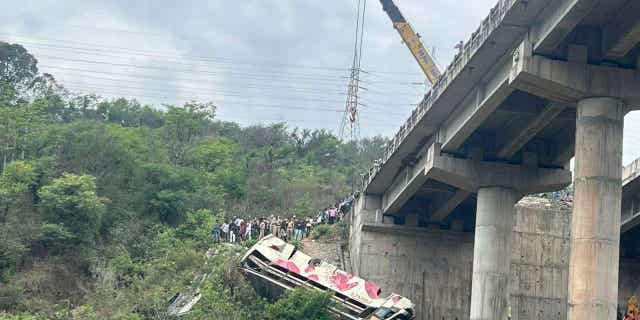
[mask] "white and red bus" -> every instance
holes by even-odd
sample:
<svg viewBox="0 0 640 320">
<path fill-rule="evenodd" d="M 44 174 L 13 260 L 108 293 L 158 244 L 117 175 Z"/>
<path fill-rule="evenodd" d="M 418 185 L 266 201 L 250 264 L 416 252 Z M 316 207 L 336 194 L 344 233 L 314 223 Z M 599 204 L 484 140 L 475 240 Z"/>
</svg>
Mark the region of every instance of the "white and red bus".
<svg viewBox="0 0 640 320">
<path fill-rule="evenodd" d="M 414 304 L 407 298 L 394 294 L 385 297 L 381 296 L 381 288 L 375 284 L 352 275 L 326 262 L 311 257 L 298 250 L 292 245 L 270 234 L 258 242 L 246 253 L 242 260 L 242 269 L 258 292 L 273 298 L 297 287 L 304 287 L 324 291 L 329 291 L 333 294 L 333 298 L 340 306 L 332 311 L 344 319 L 359 320 L 407 320 L 414 319 Z"/>
</svg>

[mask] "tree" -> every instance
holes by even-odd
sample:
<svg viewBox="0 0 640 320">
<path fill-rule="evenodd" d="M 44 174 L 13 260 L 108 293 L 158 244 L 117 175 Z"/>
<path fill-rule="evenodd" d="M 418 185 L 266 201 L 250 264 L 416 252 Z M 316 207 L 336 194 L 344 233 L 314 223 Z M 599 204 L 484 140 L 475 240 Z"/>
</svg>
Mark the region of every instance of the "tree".
<svg viewBox="0 0 640 320">
<path fill-rule="evenodd" d="M 184 222 L 177 228 L 176 233 L 179 238 L 195 241 L 200 244 L 207 245 L 210 243 L 211 235 L 211 231 L 215 225 L 221 225 L 224 221 L 224 216 L 220 214 L 214 215 L 211 210 L 205 209 L 199 209 L 201 210 L 192 211 L 187 214 Z"/>
<path fill-rule="evenodd" d="M 230 165 L 233 161 L 233 157 L 237 150 L 237 146 L 233 142 L 228 139 L 222 138 L 214 138 L 201 141 L 189 150 L 187 157 L 188 162 L 194 167 L 201 170 L 213 173 L 217 170 Z"/>
<path fill-rule="evenodd" d="M 3 223 L 8 213 L 9 205 L 18 202 L 20 197 L 23 197 L 35 183 L 36 177 L 36 173 L 32 165 L 29 163 L 21 161 L 16 161 L 7 165 L 5 172 L 0 178 L 0 223 Z"/>
<path fill-rule="evenodd" d="M 173 106 L 169 106 L 165 116 L 165 123 L 163 127 L 165 140 L 168 144 L 170 152 L 170 159 L 173 164 L 178 164 L 182 163 L 186 151 L 190 144 L 194 142 L 196 138 L 204 135 L 211 121 L 215 115 L 215 111 L 216 107 L 211 103 L 204 104 L 193 102 L 188 102 L 181 108 Z"/>
<path fill-rule="evenodd" d="M 3 172 L 7 163 L 17 159 L 24 160 L 28 157 L 28 149 L 34 139 L 38 137 L 46 122 L 47 118 L 46 112 L 43 106 L 39 103 L 34 103 L 30 104 L 23 104 L 12 107 L 4 107 L 0 106 L 0 152 L 2 159 L 2 166 L 0 172 Z"/>
<path fill-rule="evenodd" d="M 144 198 L 143 202 L 145 205 L 147 215 L 156 218 L 156 221 L 168 224 L 172 226 L 177 226 L 184 220 L 186 212 L 198 209 L 193 207 L 194 199 L 194 195 L 197 189 L 198 181 L 198 172 L 188 168 L 182 168 L 164 164 L 148 164 L 143 167 L 143 176 L 142 180 L 145 181 L 143 190 Z"/>
<path fill-rule="evenodd" d="M 334 319 L 329 309 L 336 306 L 331 298 L 331 293 L 311 290 L 302 288 L 298 288 L 289 292 L 282 298 L 273 304 L 267 307 L 267 318 L 270 320 L 329 320 Z"/>
<path fill-rule="evenodd" d="M 14 105 L 18 103 L 21 97 L 32 84 L 32 82 L 38 72 L 37 65 L 37 60 L 22 46 L 18 44 L 11 44 L 0 41 L 0 106 L 5 105 Z"/>
<path fill-rule="evenodd" d="M 22 260 L 24 255 L 28 252 L 32 234 L 31 213 L 29 209 L 31 202 L 29 198 L 29 192 L 36 182 L 36 173 L 33 167 L 30 163 L 19 161 L 15 161 L 8 165 L 4 175 L 0 176 L 0 283 L 6 278 L 8 271 L 12 270 Z"/>
<path fill-rule="evenodd" d="M 67 239 L 69 234 L 73 235 L 75 244 L 82 245 L 90 245 L 96 240 L 101 224 L 101 218 L 105 211 L 106 198 L 99 197 L 96 192 L 95 177 L 87 175 L 64 174 L 62 177 L 56 179 L 49 185 L 42 187 L 39 193 L 41 200 L 40 205 L 43 211 L 46 221 L 50 224 L 55 224 L 59 226 L 54 228 L 50 225 L 46 225 L 47 229 L 57 235 L 62 235 Z"/>
</svg>

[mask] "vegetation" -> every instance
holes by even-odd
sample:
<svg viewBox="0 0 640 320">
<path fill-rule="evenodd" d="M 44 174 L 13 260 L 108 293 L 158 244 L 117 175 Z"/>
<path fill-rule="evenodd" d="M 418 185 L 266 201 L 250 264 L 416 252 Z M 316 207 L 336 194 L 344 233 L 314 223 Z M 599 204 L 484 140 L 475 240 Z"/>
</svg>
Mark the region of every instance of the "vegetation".
<svg viewBox="0 0 640 320">
<path fill-rule="evenodd" d="M 297 292 L 272 306 L 258 298 L 234 267 L 238 253 L 222 245 L 215 248 L 219 253 L 205 264 L 211 226 L 232 215 L 248 216 L 276 214 L 310 215 L 345 195 L 350 190 L 354 173 L 366 169 L 380 151 L 386 140 L 377 138 L 345 143 L 326 131 L 290 129 L 284 124 L 245 127 L 216 119 L 217 106 L 207 103 L 190 102 L 182 106 L 151 107 L 128 99 L 102 99 L 93 95 L 75 95 L 57 83 L 52 75 L 39 73 L 36 59 L 19 45 L 0 42 L 0 319 L 166 319 L 167 300 L 190 285 L 197 275 L 210 274 L 203 286 L 203 298 L 188 319 L 226 319 L 255 319 L 281 317 L 280 308 L 290 310 L 293 303 L 303 301 L 311 309 L 326 305 L 326 298 Z M 302 315 L 322 318 L 324 313 L 302 309 Z"/>
<path fill-rule="evenodd" d="M 275 303 L 271 305 L 267 306 L 267 319 L 274 320 L 328 320 L 332 318 L 328 308 L 337 307 L 331 299 L 331 294 L 327 292 L 315 291 L 301 288 L 288 292 L 286 296 Z"/>
<path fill-rule="evenodd" d="M 315 240 L 325 240 L 348 239 L 348 226 L 345 221 L 341 221 L 334 224 L 324 224 L 316 226 L 311 232 L 311 238 Z"/>
<path fill-rule="evenodd" d="M 331 238 L 334 234 L 335 228 L 333 225 L 323 224 L 324 225 L 319 225 L 314 228 L 311 232 L 311 237 L 316 240 L 320 239 L 324 239 Z"/>
</svg>

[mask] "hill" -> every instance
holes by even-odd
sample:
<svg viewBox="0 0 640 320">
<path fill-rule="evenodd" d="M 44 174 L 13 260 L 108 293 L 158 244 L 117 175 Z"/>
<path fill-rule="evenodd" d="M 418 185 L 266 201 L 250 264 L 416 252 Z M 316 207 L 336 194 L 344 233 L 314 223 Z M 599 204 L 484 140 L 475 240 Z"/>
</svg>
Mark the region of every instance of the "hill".
<svg viewBox="0 0 640 320">
<path fill-rule="evenodd" d="M 0 42 L 0 315 L 0 319 L 164 319 L 167 300 L 201 273 L 212 225 L 232 216 L 310 215 L 341 198 L 350 191 L 358 172 L 366 169 L 379 154 L 386 140 L 380 137 L 345 143 L 328 131 L 289 128 L 283 123 L 242 127 L 236 123 L 216 119 L 216 109 L 224 107 L 209 103 L 191 102 L 181 106 L 151 106 L 127 99 L 103 99 L 94 95 L 75 95 L 56 82 L 54 75 L 39 73 L 36 59 L 20 45 Z M 209 281 L 201 305 L 202 310 L 227 312 L 225 319 L 245 319 L 264 307 L 230 268 L 231 254 L 208 266 L 213 275 Z"/>
</svg>

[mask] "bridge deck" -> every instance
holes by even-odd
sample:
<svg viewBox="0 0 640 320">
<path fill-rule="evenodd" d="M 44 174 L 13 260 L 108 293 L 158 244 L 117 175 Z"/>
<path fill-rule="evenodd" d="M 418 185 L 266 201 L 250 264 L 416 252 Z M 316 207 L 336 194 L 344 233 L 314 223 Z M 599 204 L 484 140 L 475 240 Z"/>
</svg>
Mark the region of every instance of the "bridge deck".
<svg viewBox="0 0 640 320">
<path fill-rule="evenodd" d="M 621 0 L 602 1 L 592 0 L 500 0 L 473 34 L 436 84 L 390 142 L 380 163 L 365 176 L 363 189 L 366 194 L 381 196 L 384 215 L 401 216 L 411 211 L 433 218 L 449 217 L 460 206 L 471 212 L 475 204 L 474 195 L 460 186 L 427 174 L 425 164 L 428 149 L 435 145 L 447 156 L 496 163 L 520 165 L 533 162 L 540 168 L 557 169 L 564 168 L 573 156 L 576 124 L 575 103 L 589 92 L 609 93 L 611 81 L 623 84 L 619 93 L 632 97 L 628 101 L 640 102 L 640 95 L 633 92 L 640 82 L 640 78 L 634 69 L 638 58 L 640 35 L 640 6 L 637 1 Z M 587 67 L 582 70 L 574 68 L 571 63 L 581 63 Z"/>
</svg>

